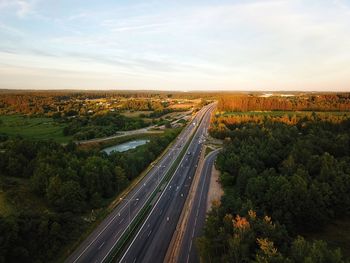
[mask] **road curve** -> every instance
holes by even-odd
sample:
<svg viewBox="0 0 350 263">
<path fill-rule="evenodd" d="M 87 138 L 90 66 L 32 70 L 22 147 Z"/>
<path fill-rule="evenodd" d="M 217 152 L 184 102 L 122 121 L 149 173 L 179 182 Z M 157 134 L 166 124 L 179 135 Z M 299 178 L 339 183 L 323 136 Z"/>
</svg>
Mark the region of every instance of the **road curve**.
<svg viewBox="0 0 350 263">
<path fill-rule="evenodd" d="M 148 174 L 130 191 L 120 203 L 85 240 L 80 245 L 66 260 L 67 263 L 104 262 L 113 249 L 115 245 L 120 239 L 127 229 L 131 221 L 138 213 L 144 205 L 149 197 L 156 188 L 179 155 L 182 149 L 195 131 L 196 125 L 192 125 L 192 123 L 198 124 L 210 106 L 204 106 L 197 114 L 188 126 L 186 126 L 167 153 L 163 156 L 154 168 L 150 170 Z"/>
<path fill-rule="evenodd" d="M 154 263 L 159 262 L 163 262 L 166 253 L 173 234 L 175 230 L 194 176 L 196 168 L 202 148 L 203 140 L 207 133 L 207 129 L 209 125 L 210 117 L 212 111 L 216 105 L 211 104 L 208 110 L 205 114 L 201 123 L 189 146 L 188 151 L 180 163 L 172 178 L 164 188 L 161 195 L 148 216 L 128 247 L 125 250 L 118 260 L 118 262 L 128 262 L 132 263 L 141 262 L 150 262 Z"/>
<path fill-rule="evenodd" d="M 182 240 L 178 257 L 176 262 L 187 263 L 199 263 L 199 257 L 195 243 L 195 239 L 202 234 L 202 230 L 204 226 L 206 216 L 207 206 L 207 200 L 210 183 L 212 168 L 216 159 L 219 149 L 209 153 L 205 158 L 203 168 L 200 175 L 200 179 L 194 199 L 191 210 L 190 215 L 188 219 Z"/>
</svg>

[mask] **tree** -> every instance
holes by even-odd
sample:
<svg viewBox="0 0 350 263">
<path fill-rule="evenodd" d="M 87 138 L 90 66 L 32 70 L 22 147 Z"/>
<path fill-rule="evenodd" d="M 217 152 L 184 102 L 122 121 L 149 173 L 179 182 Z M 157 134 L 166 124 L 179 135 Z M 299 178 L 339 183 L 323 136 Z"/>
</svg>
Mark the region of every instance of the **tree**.
<svg viewBox="0 0 350 263">
<path fill-rule="evenodd" d="M 333 250 L 329 249 L 327 245 L 324 241 L 315 241 L 311 243 L 307 242 L 303 238 L 299 236 L 298 238 L 293 241 L 290 254 L 291 254 L 291 258 L 294 262 L 299 263 L 306 262 L 329 263 L 340 263 L 344 262 L 341 253 L 339 249 Z"/>
<path fill-rule="evenodd" d="M 112 176 L 111 167 L 110 163 L 102 158 L 100 157 L 94 156 L 88 158 L 85 163 L 82 169 L 84 184 L 87 190 L 88 198 L 91 198 L 92 194 L 96 192 L 100 193 L 104 197 L 109 197 L 113 193 L 113 189 L 115 189 L 115 181 L 112 180 Z"/>
<path fill-rule="evenodd" d="M 54 206 L 58 207 L 60 206 L 59 201 L 61 197 L 62 182 L 59 176 L 54 176 L 49 179 L 49 183 L 46 191 L 46 195 L 49 202 Z"/>
<path fill-rule="evenodd" d="M 68 181 L 63 183 L 60 192 L 60 196 L 58 200 L 57 201 L 58 206 L 61 211 L 80 212 L 85 209 L 85 197 L 78 183 L 74 181 Z"/>
<path fill-rule="evenodd" d="M 31 178 L 31 186 L 34 191 L 40 195 L 44 196 L 46 194 L 46 190 L 48 186 L 49 182 L 49 178 L 50 178 L 56 175 L 56 173 L 53 167 L 47 163 L 41 162 L 40 162 L 35 170 L 33 175 Z"/>
<path fill-rule="evenodd" d="M 114 170 L 115 175 L 117 183 L 117 192 L 119 193 L 121 190 L 122 189 L 127 186 L 129 181 L 128 180 L 126 176 L 125 177 L 125 172 L 120 166 L 116 166 Z"/>
</svg>

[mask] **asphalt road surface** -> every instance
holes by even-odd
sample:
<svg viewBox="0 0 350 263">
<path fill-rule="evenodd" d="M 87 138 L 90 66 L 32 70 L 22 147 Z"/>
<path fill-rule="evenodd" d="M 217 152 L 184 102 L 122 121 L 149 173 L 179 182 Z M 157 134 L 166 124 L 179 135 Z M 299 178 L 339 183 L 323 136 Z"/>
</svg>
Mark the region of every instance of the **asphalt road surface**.
<svg viewBox="0 0 350 263">
<path fill-rule="evenodd" d="M 144 205 L 149 197 L 159 184 L 173 163 L 179 155 L 186 143 L 191 137 L 201 119 L 212 105 L 208 105 L 200 110 L 190 124 L 186 126 L 173 145 L 169 150 L 146 176 L 135 186 L 133 190 L 129 192 L 121 202 L 86 239 L 80 245 L 66 260 L 67 263 L 96 262 L 104 262 L 113 249 L 113 248 L 127 229 L 130 223 Z"/>
<path fill-rule="evenodd" d="M 175 230 L 181 213 L 196 170 L 202 148 L 202 145 L 208 129 L 210 118 L 210 114 L 215 107 L 212 103 L 204 116 L 193 139 L 190 144 L 187 152 L 180 163 L 172 178 L 165 187 L 160 197 L 153 207 L 150 213 L 129 245 L 122 254 L 117 262 L 131 262 L 129 263 L 141 262 L 145 263 L 150 262 L 154 263 L 159 262 L 163 262 L 165 256 L 173 234 Z"/>
<path fill-rule="evenodd" d="M 191 212 L 188 220 L 182 241 L 181 246 L 178 257 L 177 262 L 189 263 L 199 263 L 199 256 L 195 244 L 195 239 L 202 234 L 202 230 L 204 226 L 206 215 L 207 204 L 207 200 L 210 183 L 210 179 L 213 165 L 219 151 L 215 150 L 216 151 L 211 152 L 206 156 L 202 171 L 201 172 L 200 179 L 194 199 Z"/>
</svg>

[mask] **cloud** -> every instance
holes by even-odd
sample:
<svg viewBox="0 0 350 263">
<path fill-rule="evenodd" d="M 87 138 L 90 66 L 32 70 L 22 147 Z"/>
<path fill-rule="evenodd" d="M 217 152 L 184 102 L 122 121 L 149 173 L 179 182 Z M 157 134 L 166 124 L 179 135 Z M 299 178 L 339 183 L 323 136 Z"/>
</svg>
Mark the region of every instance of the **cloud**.
<svg viewBox="0 0 350 263">
<path fill-rule="evenodd" d="M 137 31 L 144 31 L 149 29 L 160 28 L 165 26 L 168 25 L 163 23 L 160 23 L 156 24 L 150 24 L 142 25 L 124 26 L 118 26 L 111 28 L 111 31 L 114 32 L 120 32 Z"/>
<path fill-rule="evenodd" d="M 349 2 L 348 2 L 344 0 L 333 0 L 334 4 L 342 9 L 346 11 L 347 15 L 348 14 L 350 13 L 350 7 Z"/>
<path fill-rule="evenodd" d="M 153 1 L 134 6 L 127 1 L 117 5 L 112 3 L 78 5 L 68 0 L 53 11 L 46 5 L 33 0 L 0 0 L 0 13 L 11 12 L 15 17 L 4 23 L 0 23 L 0 50 L 9 51 L 19 56 L 10 57 L 0 53 L 1 60 L 14 66 L 20 65 L 28 67 L 49 68 L 56 70 L 79 71 L 111 76 L 116 80 L 133 83 L 139 82 L 141 86 L 155 84 L 159 87 L 170 85 L 191 86 L 195 87 L 212 85 L 221 87 L 228 86 L 248 86 L 252 87 L 273 86 L 314 85 L 328 83 L 350 82 L 350 76 L 344 74 L 350 70 L 350 26 L 349 6 L 346 1 L 338 0 L 331 1 L 323 0 L 267 0 L 223 1 L 219 3 L 212 1 L 181 1 L 164 4 L 164 1 Z M 8 36 L 25 34 L 20 41 Z M 38 23 L 40 17 L 46 17 L 45 23 Z M 153 79 L 162 80 L 156 83 Z"/>
<path fill-rule="evenodd" d="M 23 18 L 30 14 L 34 12 L 34 8 L 36 4 L 37 0 L 0 0 L 0 10 L 3 9 L 14 9 L 17 16 L 21 18 Z"/>
<path fill-rule="evenodd" d="M 10 26 L 7 25 L 1 22 L 0 23 L 0 31 L 1 31 L 7 34 L 14 36 L 24 36 L 25 34 L 24 32 L 14 27 Z"/>
<path fill-rule="evenodd" d="M 33 7 L 31 3 L 27 1 L 23 0 L 17 0 L 17 4 L 19 8 L 18 7 L 17 15 L 20 17 L 24 17 L 31 12 L 32 12 Z"/>
</svg>

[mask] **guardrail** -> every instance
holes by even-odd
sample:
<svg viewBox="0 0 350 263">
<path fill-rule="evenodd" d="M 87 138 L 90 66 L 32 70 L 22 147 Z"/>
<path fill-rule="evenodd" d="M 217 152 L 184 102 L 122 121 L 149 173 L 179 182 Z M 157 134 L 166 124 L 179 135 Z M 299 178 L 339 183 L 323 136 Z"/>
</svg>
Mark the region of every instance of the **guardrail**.
<svg viewBox="0 0 350 263">
<path fill-rule="evenodd" d="M 168 183 L 172 177 L 172 175 L 176 170 L 178 166 L 183 158 L 194 138 L 201 123 L 206 113 L 210 109 L 208 108 L 199 121 L 199 123 L 191 136 L 172 165 L 160 182 L 139 212 L 132 221 L 129 228 L 127 229 L 119 240 L 115 245 L 112 250 L 104 261 L 105 262 L 112 262 L 121 252 L 132 237 L 152 208 L 152 203 L 155 199 L 158 193 L 161 192 L 161 188 L 164 183 Z"/>
</svg>

